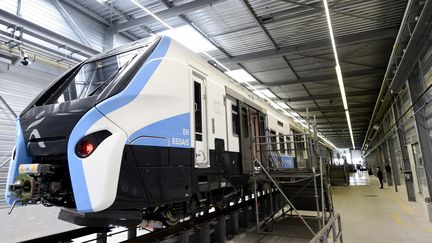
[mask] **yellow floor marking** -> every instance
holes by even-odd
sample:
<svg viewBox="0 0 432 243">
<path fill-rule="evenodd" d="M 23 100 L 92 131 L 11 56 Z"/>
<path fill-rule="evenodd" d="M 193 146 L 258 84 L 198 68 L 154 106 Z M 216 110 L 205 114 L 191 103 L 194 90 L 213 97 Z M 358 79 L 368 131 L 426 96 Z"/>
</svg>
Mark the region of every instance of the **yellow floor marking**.
<svg viewBox="0 0 432 243">
<path fill-rule="evenodd" d="M 425 226 L 421 225 L 421 227 L 427 231 L 427 232 L 432 233 L 432 227 L 428 226 Z"/>
<path fill-rule="evenodd" d="M 392 212 L 390 213 L 393 220 L 394 221 L 398 224 L 402 224 L 402 220 L 400 218 L 397 214 L 398 213 Z"/>
<path fill-rule="evenodd" d="M 399 205 L 403 210 L 403 212 L 404 210 L 406 214 L 411 215 L 412 213 L 412 209 L 405 203 L 399 203 Z"/>
</svg>

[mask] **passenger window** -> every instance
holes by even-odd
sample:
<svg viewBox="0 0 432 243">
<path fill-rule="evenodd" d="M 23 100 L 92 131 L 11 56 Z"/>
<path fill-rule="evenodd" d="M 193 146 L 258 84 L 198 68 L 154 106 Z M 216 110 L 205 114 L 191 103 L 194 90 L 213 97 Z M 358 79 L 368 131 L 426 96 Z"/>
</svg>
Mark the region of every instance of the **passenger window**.
<svg viewBox="0 0 432 243">
<path fill-rule="evenodd" d="M 285 135 L 281 134 L 279 134 L 280 150 L 281 153 L 285 153 Z"/>
<path fill-rule="evenodd" d="M 274 130 L 270 130 L 270 134 L 271 150 L 273 151 L 277 151 L 277 145 L 276 132 Z"/>
<path fill-rule="evenodd" d="M 242 107 L 241 110 L 242 122 L 242 126 L 244 129 L 242 130 L 243 136 L 243 138 L 248 138 L 249 136 L 249 131 L 248 120 L 248 116 L 247 109 L 244 107 Z"/>
<path fill-rule="evenodd" d="M 231 113 L 232 115 L 232 132 L 234 136 L 238 136 L 239 134 L 239 120 L 238 109 L 236 105 L 232 105 Z"/>
<path fill-rule="evenodd" d="M 196 141 L 202 141 L 202 112 L 201 85 L 200 83 L 195 81 L 194 84 L 194 92 L 195 112 L 195 137 Z"/>
</svg>

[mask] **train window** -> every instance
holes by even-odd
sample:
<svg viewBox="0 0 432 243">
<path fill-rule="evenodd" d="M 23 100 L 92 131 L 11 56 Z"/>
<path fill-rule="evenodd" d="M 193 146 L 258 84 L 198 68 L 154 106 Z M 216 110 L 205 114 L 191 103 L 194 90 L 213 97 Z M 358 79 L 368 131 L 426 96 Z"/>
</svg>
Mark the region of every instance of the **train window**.
<svg viewBox="0 0 432 243">
<path fill-rule="evenodd" d="M 241 110 L 241 120 L 243 129 L 242 130 L 243 136 L 244 138 L 248 138 L 249 136 L 249 131 L 248 120 L 248 116 L 247 109 L 244 107 L 242 107 Z"/>
<path fill-rule="evenodd" d="M 195 137 L 196 141 L 202 141 L 202 106 L 201 89 L 201 85 L 200 83 L 195 81 L 194 84 L 194 92 L 195 112 Z"/>
<path fill-rule="evenodd" d="M 58 91 L 46 102 L 47 104 L 60 103 L 67 101 L 84 98 L 95 95 L 100 94 L 115 77 L 121 69 L 134 59 L 141 49 L 135 49 L 130 51 L 85 63 L 70 77 L 69 77 L 64 85 L 60 87 Z"/>
<path fill-rule="evenodd" d="M 236 105 L 232 105 L 232 113 L 231 111 L 232 117 L 232 132 L 234 136 L 238 136 L 239 134 L 239 117 L 237 107 Z"/>
<path fill-rule="evenodd" d="M 276 131 L 272 130 L 270 130 L 270 134 L 271 150 L 273 151 L 277 151 L 277 146 Z"/>
<path fill-rule="evenodd" d="M 280 150 L 281 153 L 285 153 L 285 135 L 281 134 L 279 134 Z"/>
</svg>

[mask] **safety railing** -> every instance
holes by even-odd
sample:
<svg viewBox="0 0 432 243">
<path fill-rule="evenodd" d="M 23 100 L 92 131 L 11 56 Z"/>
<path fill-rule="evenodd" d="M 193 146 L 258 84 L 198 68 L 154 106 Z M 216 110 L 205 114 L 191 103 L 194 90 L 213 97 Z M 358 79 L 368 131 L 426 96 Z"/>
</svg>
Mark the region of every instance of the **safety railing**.
<svg viewBox="0 0 432 243">
<path fill-rule="evenodd" d="M 330 240 L 334 243 L 338 242 L 343 243 L 342 229 L 341 218 L 339 213 L 337 213 L 332 217 L 331 217 L 327 223 L 320 231 L 315 234 L 313 238 L 308 242 L 311 243 L 316 243 L 321 242 L 325 243 L 329 242 L 330 230 L 332 232 L 331 234 L 332 238 Z"/>
<path fill-rule="evenodd" d="M 9 158 L 7 159 L 3 162 L 0 164 L 0 168 L 1 168 L 7 164 L 11 159 Z"/>
</svg>

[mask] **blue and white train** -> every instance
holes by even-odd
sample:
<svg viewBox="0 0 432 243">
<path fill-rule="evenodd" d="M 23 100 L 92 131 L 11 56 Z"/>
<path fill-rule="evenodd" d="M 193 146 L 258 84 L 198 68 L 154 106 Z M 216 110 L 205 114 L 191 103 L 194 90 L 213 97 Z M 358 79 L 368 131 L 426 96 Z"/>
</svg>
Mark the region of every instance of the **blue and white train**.
<svg viewBox="0 0 432 243">
<path fill-rule="evenodd" d="M 37 203 L 65 208 L 60 213 L 61 219 L 81 225 L 136 225 L 144 219 L 162 219 L 168 224 L 176 223 L 178 218 L 192 213 L 202 207 L 213 205 L 223 207 L 228 200 L 238 197 L 250 189 L 250 175 L 253 169 L 251 150 L 252 135 L 263 135 L 266 128 L 276 135 L 291 134 L 294 123 L 286 117 L 192 52 L 168 37 L 159 37 L 149 42 L 135 42 L 95 56 L 79 64 L 58 78 L 23 111 L 16 122 L 16 144 L 9 173 L 6 197 L 9 203 L 19 205 Z M 290 159 L 289 148 L 283 147 L 284 155 Z"/>
</svg>

